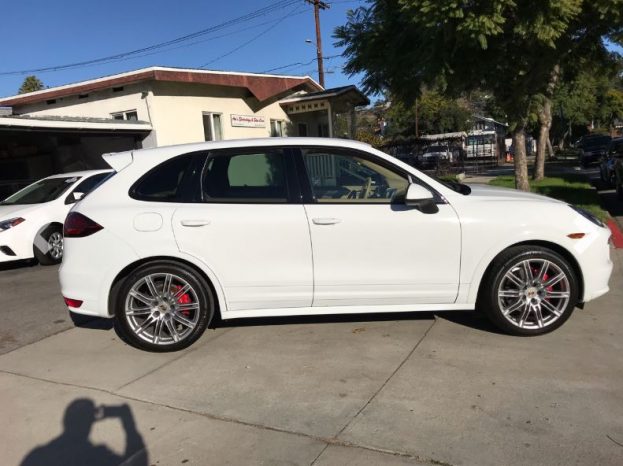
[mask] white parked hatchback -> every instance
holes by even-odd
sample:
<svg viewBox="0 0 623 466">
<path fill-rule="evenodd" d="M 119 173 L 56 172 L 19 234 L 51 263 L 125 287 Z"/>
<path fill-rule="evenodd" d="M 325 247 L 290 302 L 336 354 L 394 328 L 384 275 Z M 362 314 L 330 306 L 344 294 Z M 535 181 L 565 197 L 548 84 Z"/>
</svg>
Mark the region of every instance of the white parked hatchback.
<svg viewBox="0 0 623 466">
<path fill-rule="evenodd" d="M 118 172 L 73 209 L 65 223 L 65 256 L 60 271 L 62 293 L 71 312 L 117 319 L 130 343 L 147 350 L 168 351 L 187 347 L 199 338 L 217 312 L 223 319 L 266 316 L 481 309 L 502 330 L 516 335 L 534 335 L 553 330 L 569 318 L 575 306 L 606 293 L 613 265 L 609 256 L 609 230 L 591 214 L 550 198 L 518 191 L 440 182 L 369 146 L 358 142 L 317 138 L 264 139 L 214 142 L 119 153 L 103 157 Z"/>
<path fill-rule="evenodd" d="M 24 188 L 0 202 L 0 263 L 35 258 L 43 265 L 60 264 L 63 254 L 63 223 L 67 214 L 73 205 L 113 172 L 109 170 L 92 170 L 54 175 L 40 180 Z"/>
</svg>

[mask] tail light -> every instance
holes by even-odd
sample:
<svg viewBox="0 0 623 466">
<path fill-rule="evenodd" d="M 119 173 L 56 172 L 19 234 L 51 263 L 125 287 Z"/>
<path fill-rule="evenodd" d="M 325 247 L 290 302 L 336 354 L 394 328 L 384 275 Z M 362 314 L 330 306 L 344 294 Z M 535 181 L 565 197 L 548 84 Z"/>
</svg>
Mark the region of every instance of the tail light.
<svg viewBox="0 0 623 466">
<path fill-rule="evenodd" d="M 89 218 L 82 214 L 77 212 L 70 212 L 67 217 L 64 224 L 64 236 L 67 238 L 76 238 L 89 236 L 103 229 L 103 227 Z"/>
</svg>

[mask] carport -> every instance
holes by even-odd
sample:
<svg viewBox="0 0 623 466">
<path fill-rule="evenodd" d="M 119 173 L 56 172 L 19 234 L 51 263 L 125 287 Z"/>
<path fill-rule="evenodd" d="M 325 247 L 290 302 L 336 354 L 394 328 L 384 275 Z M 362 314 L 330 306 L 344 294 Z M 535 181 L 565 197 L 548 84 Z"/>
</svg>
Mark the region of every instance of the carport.
<svg viewBox="0 0 623 466">
<path fill-rule="evenodd" d="M 37 179 L 57 173 L 89 169 L 107 168 L 100 156 L 105 153 L 141 148 L 142 142 L 152 129 L 149 123 L 138 121 L 126 121 L 107 119 L 55 117 L 48 116 L 35 118 L 21 115 L 0 116 L 0 200 Z"/>
</svg>

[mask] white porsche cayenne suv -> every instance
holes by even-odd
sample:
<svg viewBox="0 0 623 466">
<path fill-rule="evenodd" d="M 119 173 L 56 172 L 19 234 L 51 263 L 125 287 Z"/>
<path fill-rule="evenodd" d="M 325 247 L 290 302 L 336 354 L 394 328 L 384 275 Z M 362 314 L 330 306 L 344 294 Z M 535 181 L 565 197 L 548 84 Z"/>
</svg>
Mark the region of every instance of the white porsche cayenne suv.
<svg viewBox="0 0 623 466">
<path fill-rule="evenodd" d="M 43 265 L 60 264 L 63 254 L 63 223 L 67 214 L 73 205 L 112 173 L 112 170 L 91 170 L 55 175 L 42 179 L 24 188 L 0 202 L 0 263 L 35 258 Z"/>
<path fill-rule="evenodd" d="M 199 338 L 217 312 L 222 319 L 268 316 L 480 309 L 501 329 L 515 335 L 537 335 L 562 326 L 576 306 L 606 293 L 612 268 L 609 249 L 610 231 L 593 215 L 562 202 L 525 192 L 440 182 L 367 145 L 352 141 L 318 138 L 269 138 L 256 140 L 222 141 L 125 152 L 103 156 L 117 173 L 72 209 L 65 222 L 65 254 L 60 271 L 61 291 L 71 312 L 115 319 L 131 344 L 151 351 L 170 351 L 187 347 Z"/>
</svg>

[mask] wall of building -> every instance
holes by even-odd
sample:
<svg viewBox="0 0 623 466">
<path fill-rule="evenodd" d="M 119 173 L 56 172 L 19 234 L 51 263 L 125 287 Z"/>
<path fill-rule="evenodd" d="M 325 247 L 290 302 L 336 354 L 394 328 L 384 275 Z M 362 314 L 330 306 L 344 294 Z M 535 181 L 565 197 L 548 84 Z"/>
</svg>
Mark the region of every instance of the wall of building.
<svg viewBox="0 0 623 466">
<path fill-rule="evenodd" d="M 288 117 L 277 101 L 261 108 L 254 97 L 250 95 L 246 89 L 220 86 L 180 83 L 154 82 L 153 87 L 153 97 L 150 96 L 150 110 L 152 118 L 152 126 L 156 129 L 157 145 L 166 145 L 204 141 L 203 112 L 221 113 L 223 139 L 229 139 L 270 137 L 270 119 L 289 121 Z M 260 128 L 238 127 L 232 126 L 231 115 L 246 115 L 263 116 L 265 120 L 265 127 Z"/>
<path fill-rule="evenodd" d="M 145 93 L 149 90 L 149 86 L 144 83 L 123 86 L 123 90 L 115 91 L 111 89 L 90 93 L 81 98 L 77 95 L 59 98 L 53 103 L 43 102 L 18 106 L 13 110 L 18 114 L 24 114 L 46 116 L 58 116 L 104 118 L 112 118 L 113 113 L 136 110 L 139 120 L 149 122 L 150 120 Z"/>
</svg>

